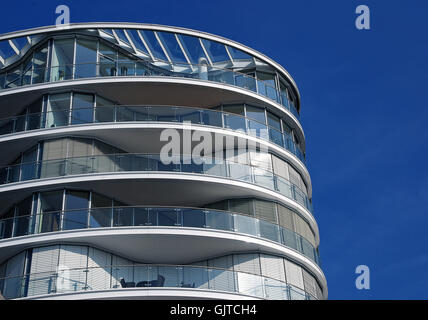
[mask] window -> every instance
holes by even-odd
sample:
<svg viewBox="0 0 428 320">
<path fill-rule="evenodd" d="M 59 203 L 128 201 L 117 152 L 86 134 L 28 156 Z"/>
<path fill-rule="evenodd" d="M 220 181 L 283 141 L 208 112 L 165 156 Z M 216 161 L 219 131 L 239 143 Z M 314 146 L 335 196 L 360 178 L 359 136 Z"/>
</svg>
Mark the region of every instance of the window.
<svg viewBox="0 0 428 320">
<path fill-rule="evenodd" d="M 275 80 L 275 75 L 273 74 L 257 71 L 257 83 L 258 93 L 259 93 L 273 100 L 277 100 L 277 94 Z"/>
<path fill-rule="evenodd" d="M 251 119 L 256 120 L 264 124 L 266 123 L 265 109 L 257 107 L 250 106 L 246 106 L 246 116 Z"/>
<path fill-rule="evenodd" d="M 56 231 L 60 230 L 60 212 L 62 209 L 63 195 L 63 191 L 53 191 L 51 192 L 46 192 L 40 193 L 40 206 L 39 227 L 40 232 L 47 232 Z"/>
<path fill-rule="evenodd" d="M 60 94 L 50 95 L 49 98 L 47 108 L 47 113 L 46 126 L 47 128 L 68 125 L 69 121 L 70 99 L 70 93 L 62 93 Z"/>
<path fill-rule="evenodd" d="M 67 39 L 55 40 L 53 44 L 50 80 L 53 81 L 59 81 L 64 80 L 71 79 L 73 75 L 73 66 L 74 46 L 75 38 L 71 39 Z"/>
<path fill-rule="evenodd" d="M 46 69 L 47 59 L 48 47 L 47 42 L 44 46 L 34 52 L 33 60 L 33 64 L 32 83 L 41 83 L 46 81 L 46 75 L 48 74 Z"/>
<path fill-rule="evenodd" d="M 97 48 L 97 41 L 85 39 L 77 39 L 76 54 L 76 63 L 75 78 L 79 78 L 96 77 Z"/>
</svg>

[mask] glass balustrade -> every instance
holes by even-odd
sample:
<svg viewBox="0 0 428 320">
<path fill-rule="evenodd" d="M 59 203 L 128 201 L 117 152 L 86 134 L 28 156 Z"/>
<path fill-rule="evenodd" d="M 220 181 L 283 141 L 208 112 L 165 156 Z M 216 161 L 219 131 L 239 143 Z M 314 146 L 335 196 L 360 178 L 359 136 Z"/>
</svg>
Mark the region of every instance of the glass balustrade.
<svg viewBox="0 0 428 320">
<path fill-rule="evenodd" d="M 0 184 L 6 184 L 37 179 L 75 175 L 102 173 L 127 172 L 144 172 L 151 171 L 193 173 L 227 178 L 247 182 L 273 190 L 297 202 L 308 210 L 312 212 L 312 204 L 308 197 L 300 188 L 289 181 L 266 170 L 235 162 L 227 161 L 222 159 L 185 156 L 177 155 L 173 157 L 157 154 L 137 154 L 125 153 L 123 154 L 116 154 L 81 157 L 23 163 L 0 168 Z"/>
<path fill-rule="evenodd" d="M 168 288 L 197 289 L 212 290 L 218 292 L 240 294 L 262 299 L 277 300 L 317 300 L 313 296 L 301 289 L 288 283 L 265 276 L 232 270 L 199 266 L 177 265 L 160 265 L 135 264 L 131 265 L 107 265 L 83 268 L 66 268 L 48 272 L 30 273 L 23 275 L 0 278 L 0 283 L 3 295 L 8 299 L 15 299 L 41 295 L 117 289 L 123 290 L 132 289 Z"/>
<path fill-rule="evenodd" d="M 126 207 L 109 207 L 49 212 L 0 220 L 0 239 L 3 239 L 41 233 L 80 229 L 123 227 L 151 227 L 156 226 L 179 227 L 212 229 L 235 232 L 273 241 L 298 251 L 319 265 L 318 252 L 307 239 L 291 230 L 267 221 L 239 213 L 217 210 L 197 208 L 151 207 L 138 206 L 134 207 L 128 206 Z"/>
<path fill-rule="evenodd" d="M 211 66 L 183 63 L 175 63 L 171 64 L 169 70 L 146 65 L 139 61 L 129 60 L 117 61 L 104 61 L 96 63 L 63 64 L 59 66 L 53 66 L 49 68 L 37 68 L 33 67 L 25 72 L 45 76 L 38 80 L 44 80 L 44 82 L 54 82 L 66 80 L 96 77 L 123 76 L 141 76 L 148 77 L 152 76 L 189 78 L 205 80 L 232 85 L 252 91 L 280 104 L 297 118 L 299 118 L 299 114 L 293 102 L 289 100 L 285 94 L 267 82 L 262 80 L 258 80 L 252 76 L 231 70 Z M 0 74 L 0 90 L 18 87 L 24 85 L 28 85 L 28 81 L 21 81 L 19 73 L 11 80 L 6 74 Z"/>
<path fill-rule="evenodd" d="M 189 122 L 193 124 L 212 126 L 230 130 L 243 132 L 247 134 L 273 143 L 289 151 L 298 157 L 300 161 L 305 162 L 305 157 L 301 150 L 296 145 L 289 134 L 281 132 L 272 127 L 257 121 L 238 115 L 226 112 L 186 107 L 164 106 L 130 106 L 117 105 L 113 106 L 106 106 L 91 108 L 77 108 L 78 112 L 62 111 L 58 111 L 39 113 L 33 113 L 4 119 L 0 119 L 0 135 L 10 134 L 30 130 L 68 126 L 91 123 L 124 122 L 134 121 L 141 122 L 173 122 L 178 123 Z"/>
</svg>

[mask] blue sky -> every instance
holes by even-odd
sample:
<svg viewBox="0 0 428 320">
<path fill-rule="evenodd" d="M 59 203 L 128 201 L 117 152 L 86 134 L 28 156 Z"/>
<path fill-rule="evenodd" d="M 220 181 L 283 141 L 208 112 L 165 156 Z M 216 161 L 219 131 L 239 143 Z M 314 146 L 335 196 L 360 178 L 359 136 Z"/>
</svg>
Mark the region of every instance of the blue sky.
<svg viewBox="0 0 428 320">
<path fill-rule="evenodd" d="M 322 265 L 328 281 L 330 299 L 428 299 L 428 232 L 428 174 L 425 157 L 428 153 L 427 106 L 428 90 L 423 88 L 428 82 L 428 45 L 426 33 L 428 29 L 428 2 L 422 0 L 400 1 L 303 0 L 225 1 L 166 1 L 99 1 L 23 1 L 5 1 L 2 5 L 1 33 L 56 23 L 55 9 L 58 4 L 67 4 L 71 11 L 71 22 L 98 21 L 113 21 L 152 23 L 185 27 L 205 31 L 238 41 L 262 52 L 284 66 L 297 82 L 302 96 L 302 121 L 307 141 L 308 166 L 313 182 L 315 214 L 321 233 L 321 250 Z M 371 30 L 357 30 L 355 26 L 355 8 L 360 4 L 368 5 L 371 12 Z M 355 286 L 355 267 L 361 264 L 369 266 L 371 273 L 371 290 L 357 290 Z"/>
</svg>

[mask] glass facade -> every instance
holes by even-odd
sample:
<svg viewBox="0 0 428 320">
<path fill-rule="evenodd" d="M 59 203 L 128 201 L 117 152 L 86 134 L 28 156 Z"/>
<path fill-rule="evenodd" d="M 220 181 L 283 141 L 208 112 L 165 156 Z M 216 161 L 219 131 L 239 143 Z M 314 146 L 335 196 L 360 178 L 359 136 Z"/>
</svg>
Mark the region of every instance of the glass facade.
<svg viewBox="0 0 428 320">
<path fill-rule="evenodd" d="M 322 299 L 323 293 L 315 277 L 300 266 L 286 259 L 272 255 L 255 253 L 247 254 L 235 254 L 197 262 L 187 265 L 169 265 L 141 264 L 95 248 L 86 246 L 60 244 L 34 248 L 26 250 L 4 262 L 0 266 L 0 292 L 8 299 L 40 295 L 96 290 L 157 287 L 185 288 L 189 289 L 196 288 L 220 291 L 227 293 L 236 293 L 265 299 L 280 300 L 298 299 L 303 300 Z"/>
<path fill-rule="evenodd" d="M 111 76 L 163 76 L 195 78 L 230 84 L 248 89 L 266 97 L 282 105 L 298 118 L 299 114 L 296 108 L 294 95 L 290 86 L 285 80 L 281 79 L 281 85 L 276 85 L 280 81 L 273 67 L 258 60 L 264 69 L 270 68 L 273 72 L 257 71 L 245 68 L 254 68 L 252 56 L 236 48 L 212 40 L 176 33 L 146 30 L 121 29 L 107 30 L 99 29 L 97 37 L 84 35 L 86 30 L 83 30 L 46 41 L 40 45 L 36 49 L 28 48 L 27 59 L 18 67 L 0 69 L 0 89 L 6 89 L 26 85 L 44 82 L 53 82 L 74 79 Z M 9 45 L 0 41 L 0 45 Z"/>
<path fill-rule="evenodd" d="M 300 104 L 298 90 L 290 76 L 273 61 L 255 51 L 223 38 L 178 28 L 131 24 L 80 26 L 74 24 L 66 29 L 35 29 L 26 35 L 0 41 L 0 87 L 4 101 L 11 96 L 0 117 L 0 151 L 5 154 L 0 168 L 0 244 L 10 249 L 0 260 L 0 292 L 6 299 L 50 297 L 64 293 L 80 293 L 91 291 L 106 297 L 118 290 L 122 294 L 155 288 L 173 288 L 178 298 L 191 291 L 198 296 L 197 289 L 210 290 L 212 295 L 231 294 L 263 299 L 300 300 L 325 299 L 325 278 L 320 268 L 318 228 L 313 218 L 311 183 L 305 167 L 304 137 L 299 121 Z M 183 145 L 165 155 L 166 141 L 154 137 L 165 128 L 179 127 L 179 136 L 184 139 L 185 123 L 192 123 L 192 136 L 199 136 L 204 143 L 220 134 L 223 144 L 212 147 L 192 142 L 193 154 Z M 133 233 L 144 239 L 148 235 L 163 244 L 166 258 L 148 246 L 132 248 L 126 243 L 105 242 L 99 235 L 118 234 L 117 240 L 137 241 Z M 189 89 L 199 87 L 193 95 L 180 96 L 180 84 Z M 146 94 L 152 84 L 165 93 L 161 100 L 154 92 Z M 209 238 L 222 238 L 224 246 L 214 248 Z M 99 81 L 90 78 L 127 77 L 127 79 L 112 78 Z M 182 239 L 192 244 L 179 246 Z M 174 195 L 170 192 L 176 187 L 181 189 Z M 210 99 L 219 90 L 225 93 Z M 147 297 L 148 291 L 142 291 L 140 297 Z"/>
</svg>

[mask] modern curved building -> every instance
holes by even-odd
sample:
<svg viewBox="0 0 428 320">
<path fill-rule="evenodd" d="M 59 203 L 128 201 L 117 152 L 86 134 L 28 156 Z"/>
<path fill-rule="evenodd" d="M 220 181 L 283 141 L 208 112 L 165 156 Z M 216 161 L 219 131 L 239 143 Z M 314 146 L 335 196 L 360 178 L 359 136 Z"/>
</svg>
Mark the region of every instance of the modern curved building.
<svg viewBox="0 0 428 320">
<path fill-rule="evenodd" d="M 320 267 L 318 227 L 313 215 L 311 178 L 305 165 L 305 136 L 299 120 L 300 98 L 296 84 L 284 68 L 259 52 L 225 38 L 187 29 L 157 25 L 122 23 L 83 23 L 32 29 L 0 35 L 0 292 L 8 299 L 327 299 L 326 279 Z"/>
</svg>

